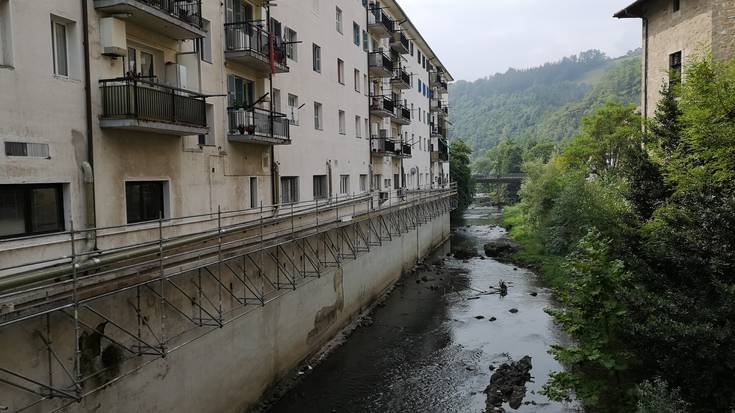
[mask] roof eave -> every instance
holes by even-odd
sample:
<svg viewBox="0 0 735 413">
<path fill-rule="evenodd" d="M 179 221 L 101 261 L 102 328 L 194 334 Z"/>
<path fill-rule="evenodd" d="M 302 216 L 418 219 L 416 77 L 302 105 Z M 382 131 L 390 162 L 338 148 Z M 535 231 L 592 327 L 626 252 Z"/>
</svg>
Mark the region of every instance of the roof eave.
<svg viewBox="0 0 735 413">
<path fill-rule="evenodd" d="M 640 18 L 644 17 L 643 6 L 648 0 L 636 0 L 636 1 L 613 15 L 613 17 L 621 19 L 628 18 Z"/>
</svg>

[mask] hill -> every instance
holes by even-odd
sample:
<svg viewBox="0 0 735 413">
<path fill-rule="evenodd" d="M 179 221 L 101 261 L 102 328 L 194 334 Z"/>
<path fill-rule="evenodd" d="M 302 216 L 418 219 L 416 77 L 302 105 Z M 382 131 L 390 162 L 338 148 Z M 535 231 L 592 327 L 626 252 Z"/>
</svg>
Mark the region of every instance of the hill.
<svg viewBox="0 0 735 413">
<path fill-rule="evenodd" d="M 613 60 L 598 50 L 589 50 L 573 56 L 566 57 L 559 61 L 524 70 L 510 69 L 506 72 L 471 82 L 459 81 L 450 86 L 450 139 L 462 137 L 473 150 L 474 158 L 480 157 L 485 151 L 493 148 L 506 139 L 515 141 L 542 140 L 562 141 L 574 135 L 579 130 L 581 118 L 610 100 L 626 103 L 639 103 L 641 78 L 640 61 L 640 51 L 636 50 Z"/>
</svg>

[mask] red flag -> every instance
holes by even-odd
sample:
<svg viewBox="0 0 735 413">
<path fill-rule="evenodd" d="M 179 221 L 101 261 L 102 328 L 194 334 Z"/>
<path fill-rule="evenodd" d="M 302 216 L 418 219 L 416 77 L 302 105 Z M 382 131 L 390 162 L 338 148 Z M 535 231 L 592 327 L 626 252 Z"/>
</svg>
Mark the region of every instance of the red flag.
<svg viewBox="0 0 735 413">
<path fill-rule="evenodd" d="M 276 60 L 274 42 L 274 37 L 273 33 L 269 33 L 269 49 L 271 68 L 273 74 L 277 73 L 276 72 Z"/>
</svg>

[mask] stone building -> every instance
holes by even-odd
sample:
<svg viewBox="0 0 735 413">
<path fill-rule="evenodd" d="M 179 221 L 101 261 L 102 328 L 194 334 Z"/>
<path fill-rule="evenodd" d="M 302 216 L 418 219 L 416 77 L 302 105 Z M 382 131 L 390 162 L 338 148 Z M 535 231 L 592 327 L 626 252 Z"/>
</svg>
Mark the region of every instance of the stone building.
<svg viewBox="0 0 735 413">
<path fill-rule="evenodd" d="M 653 116 L 664 82 L 678 81 L 686 64 L 693 56 L 703 56 L 709 53 L 716 59 L 731 59 L 735 54 L 735 2 L 728 0 L 638 0 L 614 15 L 618 18 L 642 18 L 643 73 L 642 104 L 644 117 Z"/>
</svg>

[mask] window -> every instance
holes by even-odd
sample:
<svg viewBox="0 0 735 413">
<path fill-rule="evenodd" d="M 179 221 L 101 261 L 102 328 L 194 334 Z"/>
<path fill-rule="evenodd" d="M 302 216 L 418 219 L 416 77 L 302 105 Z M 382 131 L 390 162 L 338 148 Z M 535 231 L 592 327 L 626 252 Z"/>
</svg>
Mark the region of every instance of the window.
<svg viewBox="0 0 735 413">
<path fill-rule="evenodd" d="M 355 116 L 355 131 L 357 139 L 362 137 L 361 129 L 362 127 L 362 124 L 360 116 Z"/>
<path fill-rule="evenodd" d="M 340 134 L 345 135 L 346 133 L 346 125 L 345 112 L 341 110 L 338 111 L 339 132 Z"/>
<path fill-rule="evenodd" d="M 394 188 L 395 189 L 400 189 L 400 179 L 399 174 L 394 174 L 393 182 Z"/>
<path fill-rule="evenodd" d="M 410 46 L 410 55 L 413 56 L 414 56 L 414 45 L 412 41 L 409 42 Z"/>
<path fill-rule="evenodd" d="M 201 60 L 212 64 L 212 53 L 211 38 L 210 23 L 207 19 L 202 19 L 202 28 L 205 32 L 204 37 L 194 39 L 194 46 L 195 50 L 199 55 Z"/>
<path fill-rule="evenodd" d="M 680 0 L 673 0 L 673 12 L 678 12 L 680 9 Z"/>
<path fill-rule="evenodd" d="M 422 83 L 421 79 L 418 79 L 418 90 L 420 94 L 422 90 Z"/>
<path fill-rule="evenodd" d="M 63 190 L 61 184 L 44 184 L 42 185 L 0 185 L 0 238 L 29 235 L 64 231 L 65 227 L 64 223 Z"/>
<path fill-rule="evenodd" d="M 313 175 L 313 197 L 315 200 L 324 199 L 328 198 L 328 190 L 327 175 Z"/>
<path fill-rule="evenodd" d="M 348 175 L 340 175 L 340 194 L 349 194 L 350 192 L 350 176 Z"/>
<path fill-rule="evenodd" d="M 54 74 L 61 76 L 69 76 L 68 55 L 68 49 L 67 28 L 66 24 L 52 20 L 52 38 L 53 60 L 53 64 Z"/>
<path fill-rule="evenodd" d="M 281 22 L 276 19 L 271 17 L 270 22 L 270 30 L 274 35 L 277 39 L 283 38 L 282 37 L 282 26 Z"/>
<path fill-rule="evenodd" d="M 279 89 L 274 88 L 273 91 L 272 99 L 273 109 L 275 112 L 281 113 L 281 93 Z"/>
<path fill-rule="evenodd" d="M 228 75 L 228 105 L 231 107 L 247 107 L 252 105 L 255 99 L 255 85 L 252 81 L 233 75 Z"/>
<path fill-rule="evenodd" d="M 370 133 L 369 126 L 369 120 L 367 117 L 364 119 L 365 125 L 365 133 L 367 138 L 369 138 Z"/>
<path fill-rule="evenodd" d="M 367 32 L 364 30 L 362 30 L 362 36 L 363 46 L 363 50 L 367 52 L 369 49 L 369 45 Z"/>
<path fill-rule="evenodd" d="M 336 7 L 336 29 L 341 35 L 343 32 L 343 15 L 342 10 L 338 7 Z"/>
<path fill-rule="evenodd" d="M 682 71 L 682 52 L 680 51 L 675 53 L 674 53 L 669 56 L 670 62 L 670 76 L 669 81 L 670 85 L 677 85 L 681 83 Z"/>
<path fill-rule="evenodd" d="M 345 84 L 344 63 L 341 59 L 337 59 L 337 68 L 338 82 L 343 85 Z"/>
<path fill-rule="evenodd" d="M 423 69 L 426 69 L 426 60 L 425 56 L 426 55 L 422 56 L 422 65 Z"/>
<path fill-rule="evenodd" d="M 11 36 L 12 34 L 10 24 L 10 9 L 8 0 L 0 0 L 0 66 L 10 66 L 13 64 L 12 59 L 12 47 Z"/>
<path fill-rule="evenodd" d="M 374 174 L 372 180 L 372 188 L 378 190 L 382 189 L 381 188 L 382 176 L 381 174 Z"/>
<path fill-rule="evenodd" d="M 166 217 L 164 207 L 164 181 L 141 181 L 139 182 L 126 182 L 125 187 L 126 207 L 128 224 L 157 220 Z"/>
<path fill-rule="evenodd" d="M 360 39 L 360 26 L 355 22 L 353 22 L 353 42 L 356 46 L 360 46 L 361 37 Z"/>
<path fill-rule="evenodd" d="M 367 180 L 368 176 L 365 174 L 361 174 L 359 178 L 359 186 L 360 192 L 366 192 L 367 190 Z"/>
<path fill-rule="evenodd" d="M 319 45 L 313 44 L 313 71 L 321 73 L 321 49 Z"/>
<path fill-rule="evenodd" d="M 367 97 L 368 96 L 369 88 L 368 78 L 367 74 L 365 74 L 363 75 L 364 83 L 364 93 Z"/>
<path fill-rule="evenodd" d="M 249 179 L 250 189 L 250 208 L 254 208 L 258 207 L 258 181 L 257 177 L 252 177 Z"/>
<path fill-rule="evenodd" d="M 5 141 L 5 152 L 6 156 L 26 157 L 43 158 L 50 158 L 49 149 L 49 144 L 41 143 L 17 142 Z"/>
<path fill-rule="evenodd" d="M 296 47 L 298 40 L 297 32 L 290 28 L 286 27 L 285 32 L 285 38 L 286 46 L 285 44 L 286 52 L 286 56 L 294 61 L 297 61 L 297 49 Z"/>
<path fill-rule="evenodd" d="M 360 72 L 358 69 L 354 69 L 354 88 L 356 92 L 360 92 L 360 87 L 361 79 Z"/>
<path fill-rule="evenodd" d="M 297 203 L 299 199 L 298 177 L 282 177 L 280 181 L 281 185 L 281 203 L 286 204 Z"/>
<path fill-rule="evenodd" d="M 292 94 L 288 94 L 288 109 L 289 109 L 287 114 L 289 121 L 290 125 L 298 125 L 298 112 L 299 108 L 298 101 L 298 96 Z"/>
<path fill-rule="evenodd" d="M 421 51 L 419 50 L 417 50 L 417 58 L 418 64 L 421 64 Z"/>
<path fill-rule="evenodd" d="M 314 102 L 314 125 L 315 129 L 320 130 L 324 129 L 323 128 L 322 115 L 322 104 L 317 102 Z"/>
</svg>

